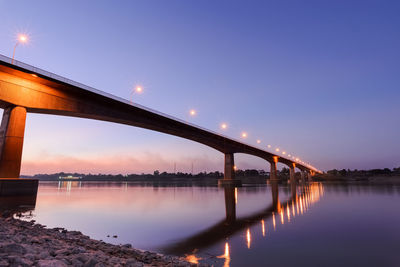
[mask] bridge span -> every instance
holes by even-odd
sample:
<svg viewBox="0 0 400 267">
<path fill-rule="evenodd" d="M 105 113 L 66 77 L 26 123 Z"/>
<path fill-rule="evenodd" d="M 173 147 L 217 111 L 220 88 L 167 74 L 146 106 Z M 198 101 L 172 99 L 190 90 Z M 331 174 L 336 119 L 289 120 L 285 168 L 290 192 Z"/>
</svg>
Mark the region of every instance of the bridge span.
<svg viewBox="0 0 400 267">
<path fill-rule="evenodd" d="M 100 120 L 139 127 L 180 137 L 200 143 L 215 149 L 225 154 L 224 177 L 222 183 L 232 184 L 235 180 L 234 159 L 234 153 L 242 153 L 260 157 L 270 163 L 270 179 L 277 180 L 277 163 L 281 162 L 289 167 L 291 180 L 294 180 L 295 168 L 299 169 L 302 175 L 314 175 L 318 170 L 311 166 L 294 160 L 256 147 L 189 123 L 126 100 L 73 81 L 51 73 L 17 61 L 12 62 L 10 58 L 0 55 L 0 108 L 4 109 L 2 121 L 0 128 L 0 178 L 19 178 L 20 172 L 26 116 L 26 112 L 35 113 L 59 115 Z"/>
</svg>

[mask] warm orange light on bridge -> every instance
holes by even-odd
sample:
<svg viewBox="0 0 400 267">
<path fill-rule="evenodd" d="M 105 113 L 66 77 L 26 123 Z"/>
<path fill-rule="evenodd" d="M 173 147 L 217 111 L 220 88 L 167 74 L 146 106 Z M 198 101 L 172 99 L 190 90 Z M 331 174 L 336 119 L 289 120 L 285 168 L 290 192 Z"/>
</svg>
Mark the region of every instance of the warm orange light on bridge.
<svg viewBox="0 0 400 267">
<path fill-rule="evenodd" d="M 19 34 L 18 37 L 18 42 L 23 43 L 29 42 L 28 41 L 28 36 L 25 34 Z"/>
<path fill-rule="evenodd" d="M 285 155 L 286 153 L 287 152 L 283 151 L 282 154 Z"/>
<path fill-rule="evenodd" d="M 276 148 L 275 151 L 278 152 L 281 150 L 278 148 Z"/>
<path fill-rule="evenodd" d="M 195 116 L 197 114 L 196 110 L 192 109 L 191 109 L 189 113 L 191 116 Z"/>
<path fill-rule="evenodd" d="M 227 129 L 228 125 L 226 123 L 222 123 L 220 126 L 220 128 L 224 130 Z"/>
<path fill-rule="evenodd" d="M 246 132 L 242 132 L 241 137 L 243 138 L 247 138 L 248 134 Z"/>
<path fill-rule="evenodd" d="M 256 144 L 260 144 L 261 142 L 262 141 L 258 139 L 256 142 L 258 143 Z"/>
<path fill-rule="evenodd" d="M 135 91 L 135 92 L 140 93 L 142 93 L 143 89 L 141 86 L 136 86 Z"/>
<path fill-rule="evenodd" d="M 236 172 L 237 169 L 237 166 L 235 165 L 234 164 L 233 168 Z"/>
<path fill-rule="evenodd" d="M 267 147 L 270 148 L 271 148 L 271 145 L 268 144 Z"/>
</svg>

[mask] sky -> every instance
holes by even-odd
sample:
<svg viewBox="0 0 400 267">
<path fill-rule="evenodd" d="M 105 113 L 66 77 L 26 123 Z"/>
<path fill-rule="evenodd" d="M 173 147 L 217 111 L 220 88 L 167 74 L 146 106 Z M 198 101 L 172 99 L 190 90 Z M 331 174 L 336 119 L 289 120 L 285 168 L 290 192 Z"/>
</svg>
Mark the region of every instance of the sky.
<svg viewBox="0 0 400 267">
<path fill-rule="evenodd" d="M 400 32 L 400 1 L 294 1 L 217 1 L 213 0 L 193 1 L 99 1 L 27 1 L 0 1 L 0 9 L 2 16 L 0 27 L 0 54 L 11 57 L 18 33 L 28 33 L 29 43 L 16 48 L 15 59 L 123 98 L 129 99 L 133 88 L 137 85 L 143 86 L 143 94 L 132 94 L 134 102 L 237 139 L 243 130 L 249 134 L 244 142 L 264 148 L 269 144 L 294 155 L 322 170 L 337 169 L 364 169 L 400 167 Z M 193 164 L 193 172 L 223 170 L 223 154 L 209 147 L 184 139 L 139 128 L 94 120 L 35 114 L 27 114 L 22 165 L 22 174 L 65 172 L 104 173 L 151 173 L 155 170 L 173 172 L 175 163 L 177 171 L 190 172 Z M 234 161 L 239 169 L 253 168 L 269 170 L 268 162 L 252 156 L 237 154 Z M 228 130 L 219 129 L 222 122 L 228 123 Z M 190 108 L 198 112 L 194 117 L 189 115 Z"/>
</svg>

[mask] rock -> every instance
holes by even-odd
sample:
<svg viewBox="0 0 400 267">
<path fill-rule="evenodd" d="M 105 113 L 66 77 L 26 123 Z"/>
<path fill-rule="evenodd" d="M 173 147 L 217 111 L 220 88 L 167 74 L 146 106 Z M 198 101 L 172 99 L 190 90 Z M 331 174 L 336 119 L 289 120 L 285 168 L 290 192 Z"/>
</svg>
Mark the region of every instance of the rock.
<svg viewBox="0 0 400 267">
<path fill-rule="evenodd" d="M 86 249 L 82 247 L 76 247 L 72 249 L 72 253 L 75 254 L 85 253 L 86 251 Z"/>
<path fill-rule="evenodd" d="M 91 258 L 87 261 L 85 262 L 84 267 L 95 267 L 98 262 L 98 260 L 94 257 Z"/>
<path fill-rule="evenodd" d="M 56 250 L 54 251 L 55 255 L 69 255 L 70 253 L 71 252 L 67 249 L 58 249 L 60 250 Z"/>
<path fill-rule="evenodd" d="M 63 261 L 55 259 L 50 259 L 52 260 L 39 260 L 37 264 L 38 266 L 39 267 L 62 267 L 67 266 Z"/>
<path fill-rule="evenodd" d="M 46 250 L 42 251 L 40 254 L 39 252 L 38 259 L 45 259 L 49 257 L 50 255 L 51 254 L 47 251 Z"/>
<path fill-rule="evenodd" d="M 89 260 L 89 256 L 85 254 L 77 254 L 75 258 L 80 261 L 80 262 L 85 263 Z"/>
<path fill-rule="evenodd" d="M 143 263 L 141 263 L 136 260 L 131 258 L 132 259 L 128 259 L 126 262 L 126 265 L 124 266 L 129 267 L 142 267 L 143 265 Z"/>
<path fill-rule="evenodd" d="M 26 266 L 29 267 L 33 265 L 33 261 L 30 260 L 26 258 L 22 258 L 20 261 L 20 263 L 22 266 Z"/>
<path fill-rule="evenodd" d="M 22 246 L 18 244 L 12 243 L 11 244 L 7 244 L 2 246 L 0 249 L 1 252 L 12 254 L 20 254 L 18 255 L 24 254 L 26 253 L 26 249 Z"/>
</svg>

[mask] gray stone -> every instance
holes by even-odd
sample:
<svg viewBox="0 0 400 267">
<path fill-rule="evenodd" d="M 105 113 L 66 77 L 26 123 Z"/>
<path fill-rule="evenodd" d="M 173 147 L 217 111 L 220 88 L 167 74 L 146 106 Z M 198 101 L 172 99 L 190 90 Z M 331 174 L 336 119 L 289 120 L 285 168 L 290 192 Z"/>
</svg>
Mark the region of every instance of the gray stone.
<svg viewBox="0 0 400 267">
<path fill-rule="evenodd" d="M 12 243 L 11 244 L 7 244 L 2 246 L 0 249 L 1 252 L 12 254 L 20 254 L 18 255 L 24 254 L 26 253 L 26 249 L 22 246 L 18 244 Z"/>
<path fill-rule="evenodd" d="M 38 266 L 39 267 L 62 267 L 67 266 L 64 262 L 60 260 L 53 259 L 51 260 L 39 260 L 37 264 Z"/>
<path fill-rule="evenodd" d="M 91 258 L 87 261 L 85 262 L 84 267 L 95 267 L 98 262 L 98 260 L 94 257 Z"/>
</svg>

